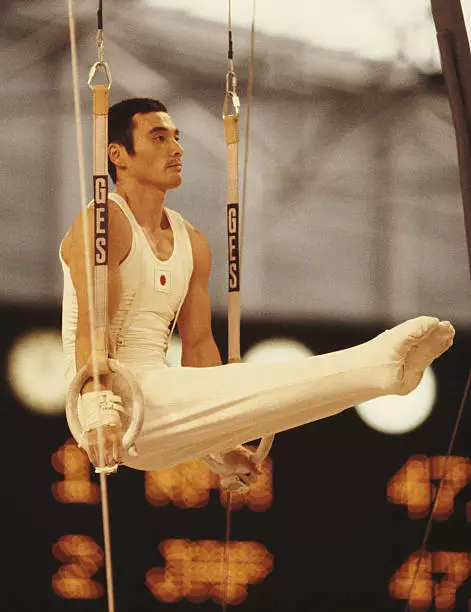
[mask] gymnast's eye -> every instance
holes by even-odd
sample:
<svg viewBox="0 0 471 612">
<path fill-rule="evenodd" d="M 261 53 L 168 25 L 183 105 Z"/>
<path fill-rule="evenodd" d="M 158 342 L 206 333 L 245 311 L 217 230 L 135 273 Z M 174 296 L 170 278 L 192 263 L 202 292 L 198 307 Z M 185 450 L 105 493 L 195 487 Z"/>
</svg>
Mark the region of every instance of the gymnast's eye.
<svg viewBox="0 0 471 612">
<path fill-rule="evenodd" d="M 151 136 L 152 140 L 160 142 L 165 142 L 166 136 L 166 135 L 160 132 L 156 131 L 157 132 L 151 132 Z"/>
</svg>

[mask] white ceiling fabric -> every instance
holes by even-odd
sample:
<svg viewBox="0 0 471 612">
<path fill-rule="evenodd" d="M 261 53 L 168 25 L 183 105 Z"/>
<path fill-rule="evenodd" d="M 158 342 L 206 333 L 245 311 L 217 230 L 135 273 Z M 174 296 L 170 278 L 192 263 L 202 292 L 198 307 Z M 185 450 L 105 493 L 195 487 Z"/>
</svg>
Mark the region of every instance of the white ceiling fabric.
<svg viewBox="0 0 471 612">
<path fill-rule="evenodd" d="M 266 34 L 295 38 L 328 50 L 351 52 L 363 58 L 382 61 L 401 59 L 414 64 L 428 72 L 436 70 L 439 65 L 439 60 L 429 0 L 328 0 L 291 0 L 287 2 L 272 0 L 258 0 L 256 12 L 257 30 Z M 183 10 L 193 16 L 217 22 L 228 22 L 228 0 L 143 0 L 147 5 L 176 10 Z M 237 0 L 232 2 L 232 18 L 234 26 L 250 27 L 252 15 L 252 0 Z M 461 0 L 468 23 L 471 16 L 471 0 Z"/>
</svg>

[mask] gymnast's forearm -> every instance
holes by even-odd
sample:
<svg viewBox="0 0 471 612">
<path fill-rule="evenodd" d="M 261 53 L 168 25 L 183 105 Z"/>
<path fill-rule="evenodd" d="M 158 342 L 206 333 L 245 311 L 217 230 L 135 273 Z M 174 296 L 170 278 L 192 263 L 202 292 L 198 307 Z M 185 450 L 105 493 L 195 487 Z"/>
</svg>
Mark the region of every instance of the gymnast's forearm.
<svg viewBox="0 0 471 612">
<path fill-rule="evenodd" d="M 90 332 L 88 318 L 84 322 L 79 319 L 77 327 L 75 347 L 76 365 L 76 370 L 78 371 L 85 365 L 91 362 L 91 345 Z M 100 374 L 98 382 L 98 389 L 109 389 L 109 379 L 105 372 Z M 97 390 L 93 378 L 90 378 L 85 384 L 82 390 L 82 393 Z"/>
<path fill-rule="evenodd" d="M 91 333 L 90 320 L 88 308 L 88 302 L 85 301 L 86 291 L 83 289 L 78 292 L 78 316 L 75 347 L 76 367 L 77 371 L 85 365 L 91 363 L 91 355 L 92 351 L 91 342 Z M 121 288 L 118 265 L 109 266 L 108 273 L 108 320 L 111 321 L 117 312 Z M 105 361 L 100 359 L 98 365 L 100 375 L 99 380 L 99 389 L 109 389 L 109 370 Z M 83 388 L 82 392 L 97 390 L 96 386 L 93 380 L 89 379 Z M 100 351 L 101 345 L 95 348 Z"/>
<path fill-rule="evenodd" d="M 189 367 L 211 367 L 223 365 L 220 355 L 219 350 L 211 333 L 194 344 L 183 343 L 182 352 L 182 366 Z"/>
</svg>

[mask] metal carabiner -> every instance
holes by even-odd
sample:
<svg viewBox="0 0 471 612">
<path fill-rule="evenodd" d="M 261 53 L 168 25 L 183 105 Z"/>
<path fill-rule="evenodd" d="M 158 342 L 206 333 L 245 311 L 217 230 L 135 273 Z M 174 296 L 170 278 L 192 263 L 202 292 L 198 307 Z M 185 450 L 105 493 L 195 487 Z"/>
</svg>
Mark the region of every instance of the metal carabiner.
<svg viewBox="0 0 471 612">
<path fill-rule="evenodd" d="M 224 118 L 228 116 L 239 116 L 240 112 L 240 101 L 239 97 L 237 93 L 237 78 L 235 73 L 233 70 L 229 70 L 226 75 L 226 94 L 224 103 L 222 116 Z M 230 106 L 232 106 L 231 112 L 230 110 Z"/>
<path fill-rule="evenodd" d="M 238 117 L 240 113 L 240 102 L 237 94 L 229 93 L 226 96 L 223 108 L 222 116 L 224 120 L 227 117 L 234 116 Z"/>
<path fill-rule="evenodd" d="M 89 73 L 88 84 L 89 88 L 93 90 L 93 83 L 97 75 L 99 69 L 101 68 L 106 76 L 108 89 L 111 89 L 112 79 L 111 74 L 108 63 L 102 60 L 99 60 L 92 66 Z"/>
</svg>

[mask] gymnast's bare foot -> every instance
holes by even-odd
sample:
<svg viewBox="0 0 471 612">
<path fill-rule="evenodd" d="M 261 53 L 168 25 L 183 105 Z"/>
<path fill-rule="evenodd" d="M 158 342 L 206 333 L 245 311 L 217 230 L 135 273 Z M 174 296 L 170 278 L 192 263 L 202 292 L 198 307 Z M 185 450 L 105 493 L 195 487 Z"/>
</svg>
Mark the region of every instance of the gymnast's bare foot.
<svg viewBox="0 0 471 612">
<path fill-rule="evenodd" d="M 392 394 L 405 395 L 415 389 L 421 380 L 425 369 L 437 358 L 451 347 L 455 333 L 453 326 L 447 321 L 442 322 L 433 317 L 421 316 L 403 323 L 381 334 L 384 338 L 394 342 L 392 360 L 398 366 L 396 379 L 393 384 Z"/>
</svg>

